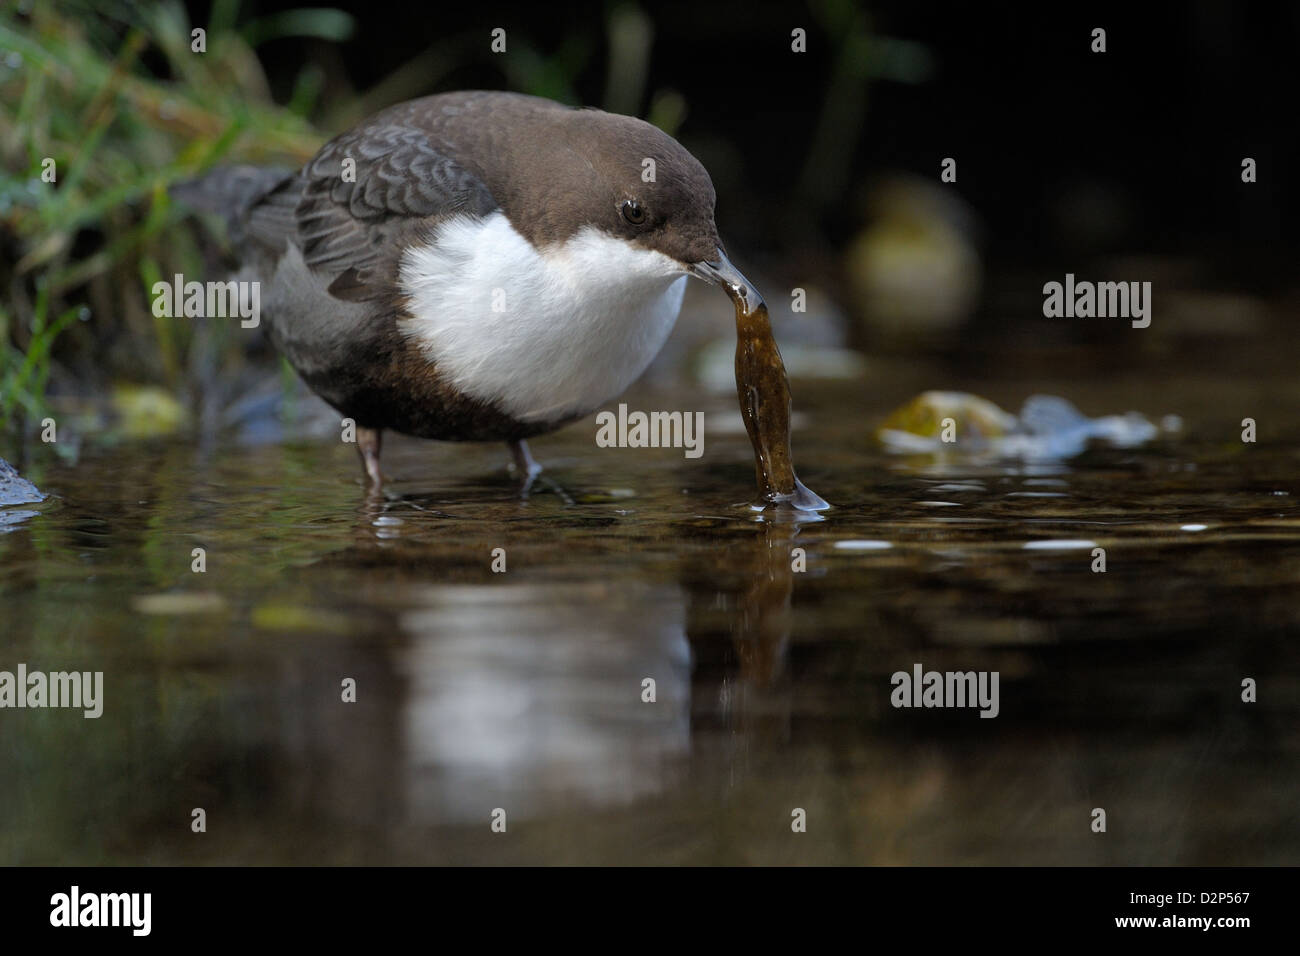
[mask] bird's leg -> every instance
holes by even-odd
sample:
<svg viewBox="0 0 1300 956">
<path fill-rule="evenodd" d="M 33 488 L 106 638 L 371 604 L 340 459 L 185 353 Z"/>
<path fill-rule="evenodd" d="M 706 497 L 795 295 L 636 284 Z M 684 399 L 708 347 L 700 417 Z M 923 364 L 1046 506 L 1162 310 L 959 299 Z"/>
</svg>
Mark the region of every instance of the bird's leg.
<svg viewBox="0 0 1300 956">
<path fill-rule="evenodd" d="M 356 430 L 356 446 L 361 457 L 364 469 L 369 480 L 376 490 L 382 486 L 383 478 L 380 468 L 380 456 L 382 441 L 382 430 L 358 426 Z"/>
<path fill-rule="evenodd" d="M 540 484 L 557 495 L 567 505 L 574 505 L 574 499 L 564 488 L 542 475 L 543 468 L 533 459 L 525 441 L 520 440 L 509 443 L 513 459 L 513 465 L 520 478 L 519 494 L 522 499 L 527 499 L 535 484 Z"/>
<path fill-rule="evenodd" d="M 527 498 L 534 482 L 543 469 L 532 456 L 526 442 L 522 439 L 509 442 L 509 447 L 512 455 L 513 465 L 518 474 L 520 481 L 519 495 L 523 498 Z"/>
</svg>

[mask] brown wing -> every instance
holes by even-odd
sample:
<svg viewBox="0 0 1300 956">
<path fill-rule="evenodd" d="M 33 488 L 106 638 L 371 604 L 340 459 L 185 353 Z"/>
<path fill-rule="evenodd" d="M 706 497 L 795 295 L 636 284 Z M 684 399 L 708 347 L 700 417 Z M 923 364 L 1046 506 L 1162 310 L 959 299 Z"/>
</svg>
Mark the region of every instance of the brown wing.
<svg viewBox="0 0 1300 956">
<path fill-rule="evenodd" d="M 498 204 L 480 180 L 433 146 L 427 133 L 410 126 L 372 122 L 343 134 L 326 144 L 299 174 L 281 183 L 250 210 L 246 227 L 253 240 L 280 251 L 288 238 L 300 247 L 307 265 L 326 279 L 331 295 L 354 302 L 376 299 L 394 292 L 402 249 L 438 220 L 454 214 L 482 218 L 498 208 Z"/>
</svg>

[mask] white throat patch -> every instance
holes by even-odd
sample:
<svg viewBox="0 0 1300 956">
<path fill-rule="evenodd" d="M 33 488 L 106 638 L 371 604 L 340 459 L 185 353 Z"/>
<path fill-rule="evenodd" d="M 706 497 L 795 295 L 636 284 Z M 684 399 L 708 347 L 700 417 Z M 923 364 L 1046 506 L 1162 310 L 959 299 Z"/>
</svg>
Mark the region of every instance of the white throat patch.
<svg viewBox="0 0 1300 956">
<path fill-rule="evenodd" d="M 540 252 L 514 229 L 502 212 L 480 219 L 457 217 L 440 224 L 430 243 L 406 249 L 400 267 L 400 283 L 409 300 L 408 317 L 398 321 L 401 331 L 415 341 L 449 384 L 470 396 L 495 403 L 503 411 L 523 421 L 543 421 L 584 414 L 624 391 L 646 368 L 665 343 L 679 313 L 686 281 L 682 265 L 657 251 L 642 249 L 588 226 L 564 243 Z"/>
</svg>

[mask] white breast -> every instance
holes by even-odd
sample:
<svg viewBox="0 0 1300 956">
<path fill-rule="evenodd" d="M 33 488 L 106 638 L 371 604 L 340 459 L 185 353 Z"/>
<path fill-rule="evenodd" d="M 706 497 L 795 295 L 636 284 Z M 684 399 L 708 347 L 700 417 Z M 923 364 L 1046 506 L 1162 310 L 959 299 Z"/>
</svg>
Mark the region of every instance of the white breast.
<svg viewBox="0 0 1300 956">
<path fill-rule="evenodd" d="M 410 247 L 404 254 L 399 277 L 408 299 L 408 317 L 400 321 L 402 331 L 416 341 L 444 377 L 464 394 L 489 401 L 523 421 L 542 421 L 587 413 L 622 392 L 642 373 L 666 341 L 679 313 L 686 280 L 682 265 L 658 252 L 640 249 L 589 227 L 564 243 L 539 252 L 499 212 L 483 219 L 454 218 L 441 225 L 428 244 Z"/>
</svg>

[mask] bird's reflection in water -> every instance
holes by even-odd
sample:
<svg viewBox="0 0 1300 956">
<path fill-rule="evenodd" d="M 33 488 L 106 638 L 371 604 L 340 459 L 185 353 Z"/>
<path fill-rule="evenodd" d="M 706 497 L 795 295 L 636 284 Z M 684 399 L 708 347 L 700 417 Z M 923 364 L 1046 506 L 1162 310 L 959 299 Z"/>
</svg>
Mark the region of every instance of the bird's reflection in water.
<svg viewBox="0 0 1300 956">
<path fill-rule="evenodd" d="M 498 585 L 446 574 L 448 555 L 428 556 L 429 579 L 446 583 L 406 584 L 396 622 L 402 634 L 394 664 L 402 688 L 402 801 L 411 823 L 484 823 L 498 806 L 512 819 L 528 819 L 582 806 L 615 808 L 673 790 L 692 769 L 693 720 L 699 718 L 713 745 L 718 717 L 740 738 L 782 736 L 789 717 L 785 694 L 773 689 L 780 677 L 790 634 L 796 539 L 803 521 L 780 515 L 737 527 L 739 535 L 684 549 L 671 579 L 658 582 L 627 577 L 546 583 L 503 573 Z M 409 530 L 410 505 L 366 499 L 357 535 L 372 548 L 390 550 Z M 460 564 L 465 551 L 489 553 L 488 542 L 459 537 Z M 699 642 L 709 662 L 701 671 L 693 667 L 692 645 Z"/>
<path fill-rule="evenodd" d="M 684 629 L 685 609 L 679 588 L 624 584 L 503 584 L 499 586 L 438 586 L 427 589 L 422 608 L 404 613 L 399 622 L 410 640 L 402 659 L 408 691 L 405 707 L 407 805 L 414 820 L 425 822 L 486 822 L 494 808 L 504 808 L 510 820 L 557 812 L 576 803 L 591 806 L 621 805 L 663 792 L 690 746 L 690 660 Z"/>
</svg>

